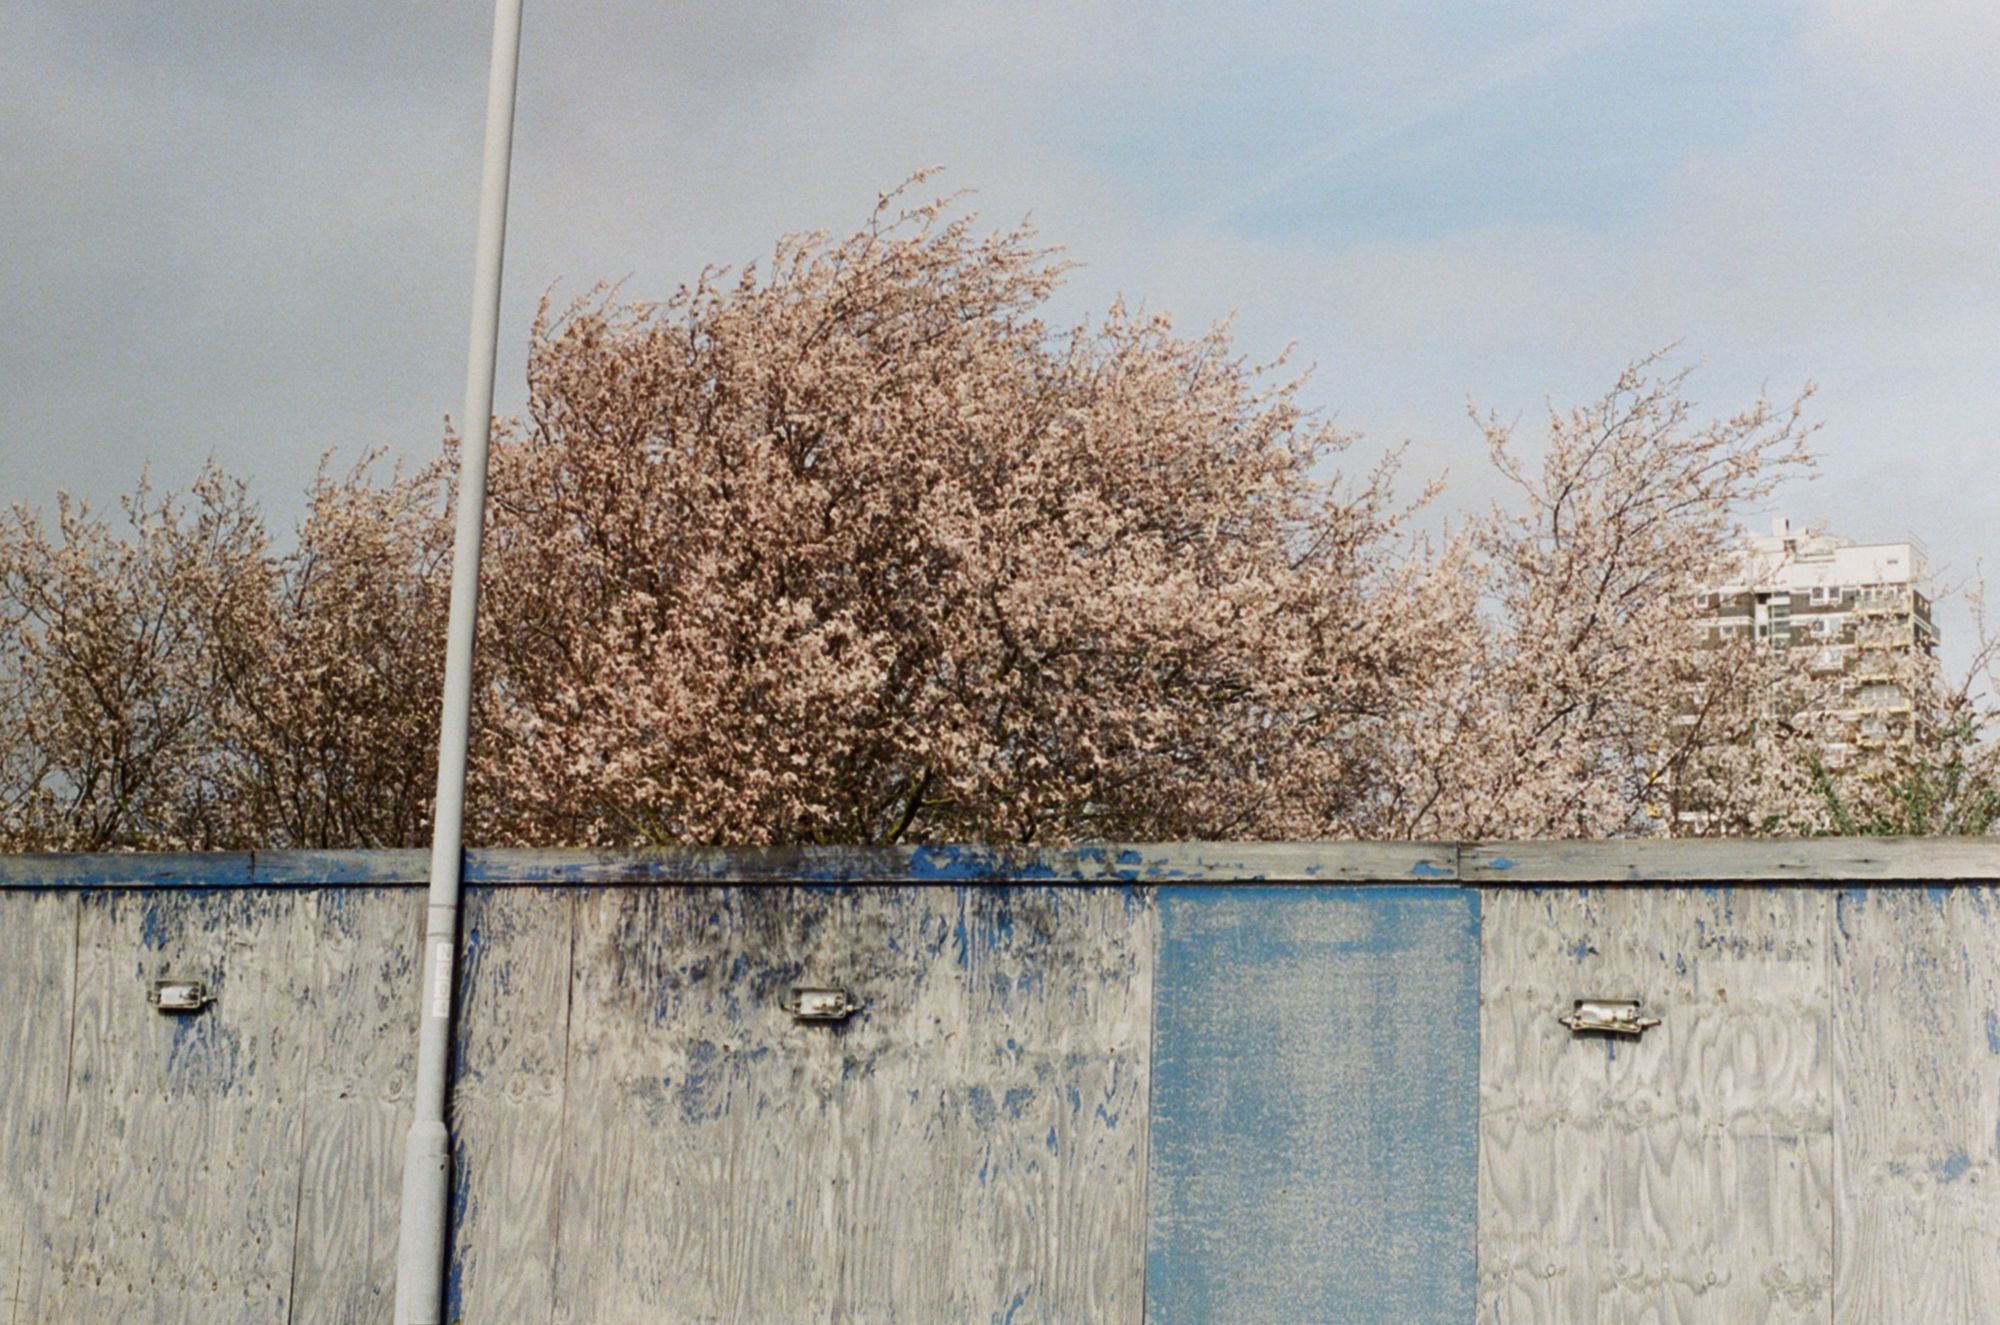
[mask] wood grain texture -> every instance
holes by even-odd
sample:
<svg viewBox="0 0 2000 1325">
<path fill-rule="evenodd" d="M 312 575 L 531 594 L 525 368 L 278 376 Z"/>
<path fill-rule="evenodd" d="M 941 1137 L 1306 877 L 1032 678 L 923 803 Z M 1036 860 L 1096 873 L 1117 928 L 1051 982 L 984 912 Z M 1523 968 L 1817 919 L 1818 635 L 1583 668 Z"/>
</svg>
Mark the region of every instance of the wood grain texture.
<svg viewBox="0 0 2000 1325">
<path fill-rule="evenodd" d="M 1630 883 L 1823 882 L 1865 880 L 1888 882 L 1913 879 L 1990 881 L 2000 877 L 2000 838 L 1859 838 L 1507 842 L 1462 844 L 1459 849 L 1459 878 L 1470 885 L 1618 882 Z"/>
<path fill-rule="evenodd" d="M 1486 889 L 1482 941 L 1462 890 L 1232 885 L 1169 888 L 1164 917 L 1135 885 L 622 887 L 594 874 L 585 887 L 475 887 L 468 893 L 455 1108 L 460 1183 L 451 1316 L 468 1321 L 1039 1321 L 1480 1320 L 1488 1322 L 1983 1322 L 2000 1320 L 2000 889 L 1973 886 Z M 146 858 L 96 859 L 0 890 L 0 1325 L 33 1321 L 340 1322 L 387 1319 L 415 1020 L 412 985 L 422 894 L 395 885 L 398 860 L 368 871 L 336 854 L 282 859 L 283 888 L 242 887 L 243 859 L 170 858 L 167 886 L 141 890 Z M 1640 995 L 1665 1023 L 1637 1043 L 1575 1040 L 1553 1018 L 1580 994 Z M 793 982 L 850 987 L 868 1007 L 843 1027 L 800 1027 L 776 1008 Z M 154 975 L 205 978 L 219 1001 L 199 1017 L 163 1017 L 144 1001 Z M 1936 858 L 1857 842 L 1814 857 L 1831 873 Z M 1573 871 L 1626 860 L 1623 844 L 1595 844 L 1597 861 L 1537 865 Z M 1454 1093 L 1477 1053 L 1479 1118 Z M 1479 945 L 1483 992 L 1451 953 Z M 320 873 L 372 880 L 366 887 L 315 889 Z M 1477 1209 L 1477 1282 L 1465 1275 Z"/>
<path fill-rule="evenodd" d="M 66 1105 L 79 902 L 75 894 L 0 893 L 0 1107 L 0 1321 L 8 1325 L 33 1325 L 50 1318 L 44 1305 L 53 1254 L 61 1176 L 63 1118 Z"/>
<path fill-rule="evenodd" d="M 650 883 L 743 884 L 921 883 L 955 885 L 992 884 L 1127 884 L 1177 881 L 1234 882 L 1444 881 L 1455 877 L 1455 847 L 1450 844 L 1409 842 L 1343 843 L 1152 843 L 1054 848 L 955 845 L 895 846 L 830 846 L 587 852 L 572 850 L 498 849 L 467 852 L 466 879 L 485 884 L 526 883 L 625 885 Z"/>
<path fill-rule="evenodd" d="M 310 964 L 312 987 L 308 1065 L 302 1097 L 303 1165 L 295 1246 L 292 1325 L 333 1325 L 388 1321 L 393 1307 L 399 1195 L 405 1138 L 412 1118 L 417 1022 L 415 958 L 422 938 L 424 897 L 413 890 L 328 889 L 312 898 L 316 907 Z"/>
<path fill-rule="evenodd" d="M 1478 1066 L 1478 896 L 1458 888 L 1187 889 L 1162 889 L 1155 1026 L 1147 1320 L 1153 1322 L 1463 1323 L 1473 1311 Z"/>
<path fill-rule="evenodd" d="M 57 1321 L 150 1321 L 213 1325 L 281 1325 L 290 1315 L 296 1214 L 300 1195 L 301 1096 L 311 1025 L 308 988 L 315 908 L 312 896 L 233 892 L 167 894 L 107 892 L 81 898 L 75 1020 L 66 1121 L 64 1226 L 55 1252 L 59 1275 L 45 1318 Z M 147 984 L 159 976 L 194 977 L 208 983 L 216 1002 L 198 1015 L 164 1015 L 146 1002 Z"/>
<path fill-rule="evenodd" d="M 0 854 L 0 889 L 44 890 L 48 889 L 202 887 L 243 887 L 252 884 L 252 855 L 246 852 L 214 852 L 208 853 L 95 853 Z"/>
<path fill-rule="evenodd" d="M 595 890 L 579 898 L 557 1321 L 799 1322 L 1138 1321 L 1140 1313 L 1153 919 L 1141 890 L 872 888 Z M 845 987 L 866 1006 L 841 1025 L 796 1024 L 779 1006 L 794 983 Z"/>
<path fill-rule="evenodd" d="M 454 1152 L 454 1223 L 445 1317 L 447 1321 L 546 1323 L 554 1308 L 569 1047 L 572 930 L 575 893 L 563 889 L 477 889 L 467 892 L 461 918 L 462 949 L 452 1101 Z"/>
<path fill-rule="evenodd" d="M 304 850 L 258 851 L 252 854 L 251 883 L 258 887 L 304 886 L 315 887 L 371 886 L 381 888 L 427 884 L 429 879 L 430 851 L 422 849 L 361 849 L 353 850 Z"/>
<path fill-rule="evenodd" d="M 1830 899 L 1823 890 L 1792 888 L 1612 889 L 1487 891 L 1483 908 L 1479 1320 L 1490 1325 L 1650 1322 L 1825 1322 L 1831 1307 L 1833 1250 Z M 1638 1041 L 1575 1037 L 1555 1020 L 1577 996 L 1637 997 L 1663 1022 Z"/>
<path fill-rule="evenodd" d="M 921 883 L 946 884 L 1206 884 L 1460 882 L 1477 885 L 1620 882 L 1628 883 L 1990 881 L 2000 878 L 2000 838 L 1862 838 L 1507 842 L 1495 843 L 1135 843 L 1057 849 L 955 846 L 827 847 L 613 851 L 498 849 L 465 852 L 463 876 L 468 885 L 559 885 Z M 428 880 L 428 853 L 412 849 L 191 854 L 0 855 L 0 891 L 70 888 L 417 886 Z"/>
<path fill-rule="evenodd" d="M 1967 1325 L 2000 1320 L 2000 889 L 1913 887 L 1846 892 L 1837 897 L 1838 958 L 1833 1009 L 1837 1186 L 1835 1320 L 1840 1325 Z"/>
</svg>

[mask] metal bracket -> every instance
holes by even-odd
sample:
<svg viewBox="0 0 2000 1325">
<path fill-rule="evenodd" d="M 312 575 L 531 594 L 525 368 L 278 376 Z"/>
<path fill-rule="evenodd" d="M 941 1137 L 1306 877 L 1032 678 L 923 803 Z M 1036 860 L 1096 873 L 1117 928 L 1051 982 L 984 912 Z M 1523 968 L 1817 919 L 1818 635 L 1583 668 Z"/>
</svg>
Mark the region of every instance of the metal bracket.
<svg viewBox="0 0 2000 1325">
<path fill-rule="evenodd" d="M 148 1002 L 163 1013 L 191 1013 L 200 1011 L 213 1000 L 203 982 L 190 980 L 155 979 L 148 992 Z"/>
<path fill-rule="evenodd" d="M 782 1005 L 796 1020 L 810 1022 L 836 1022 L 844 1020 L 862 1006 L 844 990 L 836 988 L 814 987 L 793 987 L 788 997 Z"/>
<path fill-rule="evenodd" d="M 1646 1030 L 1661 1023 L 1659 1018 L 1640 1016 L 1640 1001 L 1636 999 L 1579 998 L 1574 1001 L 1572 1012 L 1557 1019 L 1575 1034 L 1593 1033 L 1626 1036 L 1637 1038 Z"/>
</svg>

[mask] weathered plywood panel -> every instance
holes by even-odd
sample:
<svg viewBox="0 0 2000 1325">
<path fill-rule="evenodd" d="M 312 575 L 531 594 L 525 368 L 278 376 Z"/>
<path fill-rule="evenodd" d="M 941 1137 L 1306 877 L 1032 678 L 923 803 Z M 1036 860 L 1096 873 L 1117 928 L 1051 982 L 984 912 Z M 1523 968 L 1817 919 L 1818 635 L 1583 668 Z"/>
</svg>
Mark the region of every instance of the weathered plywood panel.
<svg viewBox="0 0 2000 1325">
<path fill-rule="evenodd" d="M 446 1320 L 530 1324 L 549 1321 L 554 1308 L 569 1044 L 573 891 L 538 889 L 470 890 L 461 917 L 462 957 L 452 1109 L 455 1214 Z"/>
<path fill-rule="evenodd" d="M 1153 929 L 1145 894 L 1116 888 L 604 889 L 578 900 L 556 1319 L 569 1323 L 614 1320 L 767 1322 L 1138 1321 L 1143 1303 L 1143 1194 Z M 865 1009 L 841 1025 L 797 1025 L 779 1005 L 793 983 L 838 984 L 865 1002 Z"/>
<path fill-rule="evenodd" d="M 0 1321 L 10 1325 L 34 1325 L 51 1318 L 43 1306 L 51 1260 L 62 1155 L 61 1140 L 67 1091 L 78 908 L 77 895 L 51 892 L 0 893 L 0 1076 L 0 1261 Z"/>
<path fill-rule="evenodd" d="M 1478 1066 L 1478 895 L 1465 890 L 1430 888 L 1221 889 L 1163 888 L 1155 1021 L 1147 1320 L 1158 1322 L 1464 1322 L 1472 1313 Z"/>
<path fill-rule="evenodd" d="M 1970 1325 L 2000 1320 L 2000 889 L 1968 887 L 1855 890 L 1837 896 L 1838 952 L 1833 1010 L 1836 1081 L 1837 1183 L 1835 1321 L 1847 1325 Z"/>
<path fill-rule="evenodd" d="M 291 1325 L 337 1325 L 388 1320 L 393 1307 L 399 1195 L 405 1138 L 412 1118 L 417 1022 L 415 959 L 422 936 L 424 896 L 416 890 L 327 889 L 318 894 L 310 964 L 312 975 L 312 1033 L 302 1100 L 303 1150 Z"/>
<path fill-rule="evenodd" d="M 1610 889 L 1487 891 L 1483 911 L 1479 1319 L 1492 1325 L 1564 1325 L 1569 1322 L 1824 1322 L 1830 1310 L 1832 1282 L 1832 1071 L 1828 894 L 1802 888 Z M 1555 1020 L 1577 996 L 1638 996 L 1663 1023 L 1636 1042 L 1574 1037 Z"/>
<path fill-rule="evenodd" d="M 116 891 L 81 898 L 73 1046 L 66 1116 L 65 1197 L 50 1320 L 186 1322 L 190 1325 L 283 1325 L 291 1310 L 296 1217 L 301 1181 L 301 1092 L 312 1021 L 307 989 L 316 903 L 310 895 L 228 892 L 166 894 Z M 150 979 L 166 975 L 204 979 L 217 1001 L 199 1015 L 162 1015 L 145 999 Z"/>
</svg>

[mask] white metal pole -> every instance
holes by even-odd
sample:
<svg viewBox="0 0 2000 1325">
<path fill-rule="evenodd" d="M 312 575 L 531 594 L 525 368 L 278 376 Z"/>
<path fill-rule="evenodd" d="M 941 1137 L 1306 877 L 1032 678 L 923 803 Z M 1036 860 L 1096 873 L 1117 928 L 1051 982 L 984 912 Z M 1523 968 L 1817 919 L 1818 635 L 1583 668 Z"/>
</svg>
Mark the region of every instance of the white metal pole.
<svg viewBox="0 0 2000 1325">
<path fill-rule="evenodd" d="M 480 558 L 497 349 L 506 213 L 523 0 L 496 0 L 487 104 L 485 142 L 459 474 L 426 933 L 420 961 L 420 1032 L 414 1120 L 406 1142 L 394 1320 L 397 1325 L 442 1325 L 445 1245 L 449 1219 L 450 1149 L 446 1104 L 461 875 L 462 829 Z"/>
</svg>

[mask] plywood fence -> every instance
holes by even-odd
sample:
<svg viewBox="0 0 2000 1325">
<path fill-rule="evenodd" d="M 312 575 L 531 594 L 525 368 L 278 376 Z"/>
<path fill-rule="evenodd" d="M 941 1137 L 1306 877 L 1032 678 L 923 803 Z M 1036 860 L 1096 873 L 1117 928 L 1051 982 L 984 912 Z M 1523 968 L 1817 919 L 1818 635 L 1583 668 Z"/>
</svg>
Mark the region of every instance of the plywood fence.
<svg viewBox="0 0 2000 1325">
<path fill-rule="evenodd" d="M 450 1317 L 477 1322 L 1724 1322 L 1959 1323 L 2000 1321 L 2000 849 L 1981 842 L 1126 847 L 1057 852 L 472 853 L 452 1104 L 456 1157 Z M 422 858 L 416 853 L 0 858 L 0 1322 L 387 1322 L 390 1312 L 400 1163 L 414 1062 Z M 1577 1038 L 1555 1021 L 1575 996 L 1638 996 L 1662 1024 L 1637 1041 Z M 846 987 L 864 1008 L 838 1027 L 796 1023 L 779 1004 L 801 982 Z M 159 977 L 203 979 L 216 1000 L 198 1015 L 163 1015 L 145 997 Z"/>
</svg>

